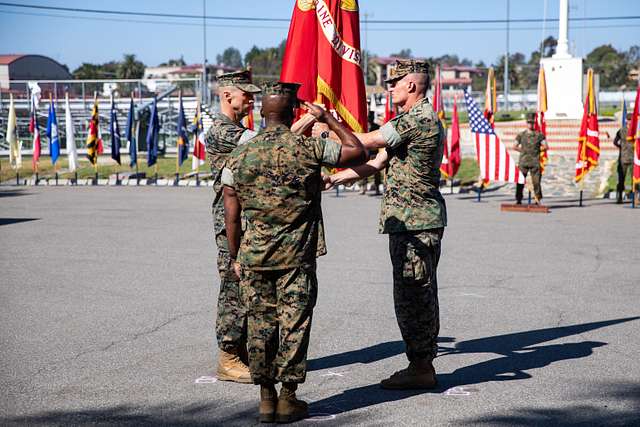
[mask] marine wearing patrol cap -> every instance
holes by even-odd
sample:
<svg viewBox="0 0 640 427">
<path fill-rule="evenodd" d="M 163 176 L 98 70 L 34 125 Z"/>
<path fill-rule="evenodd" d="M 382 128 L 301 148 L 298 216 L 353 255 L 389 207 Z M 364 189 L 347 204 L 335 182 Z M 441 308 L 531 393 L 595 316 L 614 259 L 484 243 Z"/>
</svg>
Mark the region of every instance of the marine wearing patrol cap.
<svg viewBox="0 0 640 427">
<path fill-rule="evenodd" d="M 397 60 L 395 66 L 391 69 L 390 76 L 384 82 L 389 83 L 399 80 L 409 74 L 414 73 L 428 74 L 430 66 L 428 62 L 424 60 L 417 60 L 411 59 L 409 60 Z"/>
<path fill-rule="evenodd" d="M 530 112 L 526 114 L 526 122 L 529 123 L 535 123 L 536 121 L 536 113 L 532 112 Z"/>
<path fill-rule="evenodd" d="M 252 93 L 260 93 L 261 89 L 257 86 L 252 83 L 251 78 L 251 73 L 247 70 L 240 71 L 222 74 L 217 77 L 219 87 L 226 87 L 231 86 L 239 88 L 245 92 Z"/>
<path fill-rule="evenodd" d="M 289 96 L 297 99 L 297 94 L 298 90 L 301 85 L 297 83 L 279 82 L 267 82 L 264 86 L 262 93 L 265 96 L 270 95 L 274 95 Z"/>
</svg>

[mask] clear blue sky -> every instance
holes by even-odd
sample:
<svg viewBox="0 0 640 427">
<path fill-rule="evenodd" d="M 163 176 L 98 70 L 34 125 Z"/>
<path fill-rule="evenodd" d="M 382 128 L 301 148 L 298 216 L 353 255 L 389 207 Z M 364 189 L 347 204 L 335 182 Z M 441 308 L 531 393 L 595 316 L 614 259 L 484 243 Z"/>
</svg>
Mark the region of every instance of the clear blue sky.
<svg viewBox="0 0 640 427">
<path fill-rule="evenodd" d="M 163 18 L 98 16 L 78 13 L 22 9 L 0 5 L 0 53 L 26 53 L 47 55 L 69 66 L 72 70 L 83 62 L 100 63 L 121 58 L 124 53 L 133 53 L 147 65 L 153 65 L 182 55 L 187 63 L 201 63 L 203 54 L 202 21 Z M 504 24 L 437 25 L 415 24 L 368 24 L 367 49 L 379 55 L 387 55 L 408 47 L 417 56 L 439 56 L 447 53 L 491 63 L 506 50 Z M 361 19 L 366 11 L 372 19 L 502 19 L 506 17 L 506 0 L 362 0 L 360 4 Z M 209 62 L 215 62 L 215 56 L 229 46 L 236 46 L 243 54 L 254 45 L 261 47 L 275 46 L 287 36 L 288 23 L 282 22 L 244 22 L 210 21 L 207 30 L 207 52 Z M 577 22 L 570 24 L 570 42 L 574 53 L 584 55 L 596 46 L 607 43 L 623 51 L 633 44 L 640 44 L 640 20 L 633 21 Z M 58 0 L 13 0 L 19 3 L 82 8 L 188 14 L 202 14 L 202 0 L 169 1 L 165 0 L 106 0 L 102 1 Z M 290 18 L 294 0 L 207 0 L 207 15 Z M 640 0 L 570 0 L 570 15 L 575 17 L 620 16 L 640 15 Z M 512 30 L 510 38 L 511 52 L 519 51 L 528 55 L 537 47 L 542 35 L 542 23 L 521 23 L 511 25 L 524 30 Z M 543 18 L 544 0 L 511 0 L 510 18 Z M 547 18 L 558 18 L 558 0 L 548 0 Z M 548 23 L 546 34 L 557 36 L 557 23 Z M 111 18 L 132 20 L 138 22 L 114 22 Z M 579 29 L 584 25 L 600 28 Z"/>
</svg>

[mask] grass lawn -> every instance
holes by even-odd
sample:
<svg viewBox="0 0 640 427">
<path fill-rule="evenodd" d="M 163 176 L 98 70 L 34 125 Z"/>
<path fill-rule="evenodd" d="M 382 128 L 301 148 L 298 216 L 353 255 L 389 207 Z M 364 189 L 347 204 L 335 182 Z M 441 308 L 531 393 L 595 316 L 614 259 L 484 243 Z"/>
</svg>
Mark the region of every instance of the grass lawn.
<svg viewBox="0 0 640 427">
<path fill-rule="evenodd" d="M 107 160 L 108 163 L 98 165 L 98 170 L 99 178 L 107 178 L 118 171 L 121 172 L 135 172 L 135 169 L 130 168 L 128 162 L 128 156 L 124 157 L 122 161 L 123 165 L 119 166 L 112 160 L 106 156 L 102 156 L 101 161 Z M 159 178 L 166 177 L 171 178 L 175 176 L 176 170 L 176 157 L 158 157 L 157 170 Z M 95 177 L 95 169 L 85 157 L 79 155 L 79 167 L 77 171 L 79 178 L 91 178 Z M 48 156 L 41 156 L 38 168 L 39 178 L 53 177 L 55 174 L 54 168 Z M 16 171 L 10 167 L 8 158 L 2 158 L 0 161 L 0 182 L 9 181 L 16 178 Z M 146 173 L 146 177 L 152 177 L 156 172 L 155 166 L 147 167 L 146 156 L 138 154 L 138 169 L 140 173 Z M 23 156 L 22 161 L 22 166 L 19 171 L 20 178 L 27 178 L 33 175 L 31 156 Z M 68 162 L 66 156 L 61 156 L 57 162 L 59 173 L 59 178 L 74 178 L 74 173 L 68 172 Z M 181 176 L 191 172 L 191 157 L 181 165 L 180 172 Z M 204 173 L 211 172 L 207 164 L 206 164 L 200 167 L 200 172 Z"/>
<path fill-rule="evenodd" d="M 611 165 L 611 174 L 608 180 L 608 187 L 606 191 L 616 192 L 616 190 L 618 179 L 617 165 L 618 165 L 617 161 Z M 632 171 L 630 168 L 627 172 L 625 179 L 625 187 L 626 191 L 630 191 L 632 184 Z"/>
</svg>

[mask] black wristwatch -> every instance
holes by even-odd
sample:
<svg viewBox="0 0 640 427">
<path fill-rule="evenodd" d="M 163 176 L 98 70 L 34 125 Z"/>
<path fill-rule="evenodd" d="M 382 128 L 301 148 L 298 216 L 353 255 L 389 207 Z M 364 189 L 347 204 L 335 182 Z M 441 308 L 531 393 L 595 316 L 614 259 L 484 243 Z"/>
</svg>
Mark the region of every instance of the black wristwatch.
<svg viewBox="0 0 640 427">
<path fill-rule="evenodd" d="M 321 135 L 321 138 L 325 139 L 329 138 L 330 134 L 330 132 L 325 130 L 326 131 L 321 132 L 320 137 Z"/>
</svg>

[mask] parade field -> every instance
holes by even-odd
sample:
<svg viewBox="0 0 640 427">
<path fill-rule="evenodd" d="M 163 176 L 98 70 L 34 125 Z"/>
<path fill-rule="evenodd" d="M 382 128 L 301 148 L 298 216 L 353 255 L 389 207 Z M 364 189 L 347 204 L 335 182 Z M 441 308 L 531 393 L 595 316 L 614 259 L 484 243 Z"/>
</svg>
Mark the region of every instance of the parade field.
<svg viewBox="0 0 640 427">
<path fill-rule="evenodd" d="M 640 210 L 602 199 L 589 199 L 581 209 L 575 199 L 545 199 L 551 214 L 500 213 L 500 203 L 512 201 L 512 196 L 486 194 L 478 204 L 473 194 L 446 195 L 450 226 L 445 231 L 438 279 L 441 323 L 438 358 L 434 362 L 440 386 L 431 392 L 381 390 L 379 381 L 407 365 L 395 317 L 387 236 L 377 234 L 380 198 L 349 193 L 339 198 L 332 191 L 322 196 L 329 255 L 318 259 L 319 296 L 314 314 L 307 379 L 297 394 L 310 404 L 310 417 L 299 425 L 640 425 L 640 265 L 637 254 Z M 0 190 L 0 338 L 0 425 L 256 425 L 258 386 L 216 381 L 217 348 L 214 329 L 219 283 L 211 221 L 211 188 L 5 187 Z"/>
</svg>

